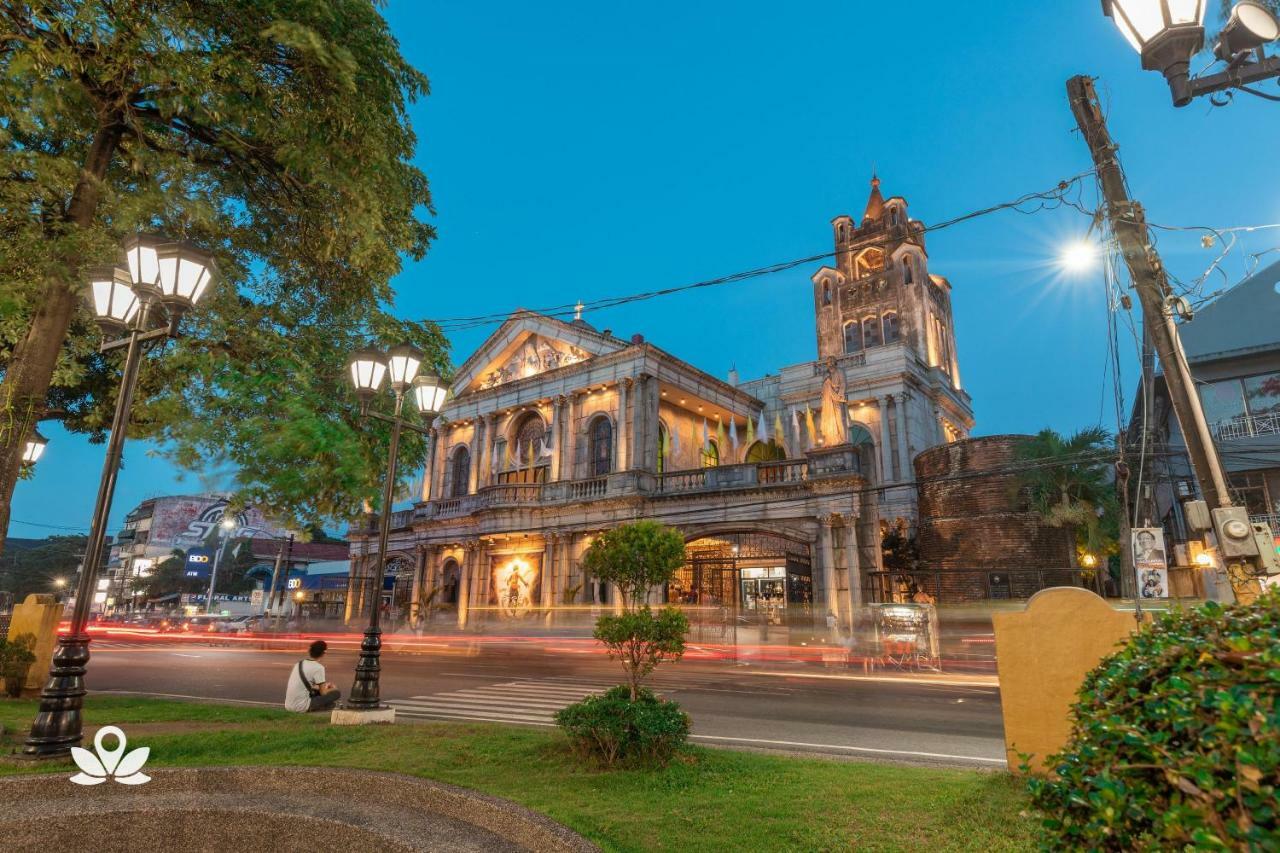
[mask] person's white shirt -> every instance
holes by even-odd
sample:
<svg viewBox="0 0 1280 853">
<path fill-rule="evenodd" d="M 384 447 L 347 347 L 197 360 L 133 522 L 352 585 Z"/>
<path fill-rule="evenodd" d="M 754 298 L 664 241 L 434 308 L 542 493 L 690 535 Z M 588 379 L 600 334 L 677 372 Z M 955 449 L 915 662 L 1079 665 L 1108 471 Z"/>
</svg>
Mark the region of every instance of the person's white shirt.
<svg viewBox="0 0 1280 853">
<path fill-rule="evenodd" d="M 310 708 L 310 692 L 299 676 L 299 665 L 293 664 L 287 685 L 285 703 L 286 710 L 306 713 Z M 315 689 L 327 681 L 324 666 L 317 661 L 310 659 L 304 659 L 301 664 L 302 672 Z"/>
</svg>

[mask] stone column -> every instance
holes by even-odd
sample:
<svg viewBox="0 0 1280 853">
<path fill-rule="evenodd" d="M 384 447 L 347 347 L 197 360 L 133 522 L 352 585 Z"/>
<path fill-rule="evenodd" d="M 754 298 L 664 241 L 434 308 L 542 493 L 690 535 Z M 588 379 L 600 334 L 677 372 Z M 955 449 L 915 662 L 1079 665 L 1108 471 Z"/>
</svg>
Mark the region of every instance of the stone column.
<svg viewBox="0 0 1280 853">
<path fill-rule="evenodd" d="M 637 413 L 636 425 L 633 431 L 633 443 L 634 449 L 632 467 L 652 472 L 657 470 L 660 395 L 657 388 L 656 377 L 645 374 L 640 377 L 633 405 Z"/>
<path fill-rule="evenodd" d="M 859 506 L 856 498 L 853 512 L 846 515 L 845 524 L 845 539 L 848 580 L 848 597 L 849 619 L 851 630 L 855 627 L 855 623 L 863 604 L 862 573 L 860 562 L 857 528 Z"/>
<path fill-rule="evenodd" d="M 468 448 L 471 458 L 471 463 L 468 475 L 467 494 L 474 494 L 480 481 L 479 473 L 482 462 L 481 456 L 483 448 L 481 441 L 481 435 L 483 421 L 478 417 L 472 423 L 472 434 L 468 444 Z"/>
<path fill-rule="evenodd" d="M 880 460 L 882 472 L 881 484 L 884 485 L 894 481 L 893 474 L 892 452 L 889 421 L 889 411 L 888 402 L 892 399 L 889 395 L 878 399 L 880 426 Z"/>
<path fill-rule="evenodd" d="M 560 481 L 564 470 L 564 462 L 566 439 L 565 420 L 567 416 L 566 403 L 567 398 L 563 395 L 553 398 L 552 404 L 554 431 L 552 437 L 554 444 L 549 473 L 551 482 Z"/>
<path fill-rule="evenodd" d="M 566 455 L 562 472 L 563 478 L 571 480 L 577 477 L 577 453 L 579 441 L 578 434 L 582 403 L 586 396 L 584 392 L 575 392 L 571 397 L 569 407 L 569 416 L 565 427 L 566 433 Z"/>
<path fill-rule="evenodd" d="M 415 561 L 413 583 L 411 589 L 411 595 L 409 615 L 410 623 L 415 629 L 418 625 L 422 584 L 427 556 L 427 550 L 421 546 L 417 550 L 417 557 Z"/>
<path fill-rule="evenodd" d="M 941 411 L 939 406 L 933 405 L 933 419 L 936 444 L 939 445 L 946 443 L 946 434 L 944 429 Z"/>
<path fill-rule="evenodd" d="M 822 572 L 824 591 L 824 603 L 826 607 L 826 611 L 835 615 L 838 625 L 841 610 L 839 603 L 834 561 L 834 554 L 832 532 L 834 517 L 830 514 L 819 515 L 819 547 L 822 563 Z M 827 613 L 823 612 L 822 617 L 825 623 Z"/>
<path fill-rule="evenodd" d="M 898 433 L 898 454 L 900 470 L 900 481 L 909 482 L 913 480 L 914 476 L 911 466 L 911 457 L 909 445 L 907 407 L 908 394 L 904 392 L 896 398 L 896 409 Z"/>
<path fill-rule="evenodd" d="M 628 406 L 630 392 L 634 382 L 629 376 L 618 383 L 618 411 L 616 421 L 617 426 L 614 445 L 614 471 L 624 471 L 630 467 L 628 453 L 628 443 L 630 432 L 628 423 L 630 410 Z"/>
<path fill-rule="evenodd" d="M 439 440 L 439 430 L 433 426 L 429 431 L 429 440 L 428 457 L 424 470 L 420 499 L 424 502 L 431 500 L 437 493 L 433 488 L 433 478 L 436 462 L 437 451 Z"/>
<path fill-rule="evenodd" d="M 478 552 L 478 542 L 466 542 L 464 546 L 464 553 L 460 571 L 457 611 L 459 627 L 464 629 L 467 625 L 470 601 L 471 577 L 477 561 L 476 556 Z"/>
<path fill-rule="evenodd" d="M 492 466 L 494 445 L 496 440 L 497 425 L 498 415 L 490 414 L 484 418 L 485 429 L 482 458 L 477 461 L 477 467 L 484 471 L 484 476 L 481 480 L 482 485 L 493 485 L 496 481 L 496 474 Z"/>
<path fill-rule="evenodd" d="M 544 550 L 541 568 L 540 605 L 545 611 L 544 621 L 547 626 L 552 625 L 552 618 L 554 599 L 554 562 L 556 554 L 555 539 L 555 534 L 548 532 L 544 534 Z"/>
<path fill-rule="evenodd" d="M 445 472 L 450 449 L 449 438 L 450 433 L 447 422 L 441 419 L 437 428 L 439 447 L 439 451 L 435 455 L 435 469 L 432 473 L 433 484 L 432 489 L 432 494 L 439 498 L 447 497 L 444 490 Z"/>
</svg>

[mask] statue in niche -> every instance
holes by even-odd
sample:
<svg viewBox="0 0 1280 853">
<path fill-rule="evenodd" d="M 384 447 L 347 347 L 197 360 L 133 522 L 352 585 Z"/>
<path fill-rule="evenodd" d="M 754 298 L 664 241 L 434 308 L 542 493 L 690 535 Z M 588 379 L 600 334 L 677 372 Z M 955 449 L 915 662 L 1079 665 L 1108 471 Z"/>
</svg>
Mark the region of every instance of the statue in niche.
<svg viewBox="0 0 1280 853">
<path fill-rule="evenodd" d="M 829 447 L 848 443 L 847 421 L 845 412 L 846 398 L 846 384 L 835 357 L 829 356 L 826 361 L 827 375 L 823 383 L 821 405 L 821 430 L 824 445 Z"/>
</svg>

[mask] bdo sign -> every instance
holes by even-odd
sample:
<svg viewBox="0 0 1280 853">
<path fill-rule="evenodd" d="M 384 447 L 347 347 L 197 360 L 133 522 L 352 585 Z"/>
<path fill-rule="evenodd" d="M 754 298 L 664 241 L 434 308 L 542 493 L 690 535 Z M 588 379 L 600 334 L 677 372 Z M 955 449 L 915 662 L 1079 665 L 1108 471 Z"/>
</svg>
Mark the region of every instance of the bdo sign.
<svg viewBox="0 0 1280 853">
<path fill-rule="evenodd" d="M 210 574 L 213 558 L 211 550 L 206 548 L 193 548 L 188 551 L 184 569 L 184 576 L 188 578 L 208 578 Z"/>
</svg>

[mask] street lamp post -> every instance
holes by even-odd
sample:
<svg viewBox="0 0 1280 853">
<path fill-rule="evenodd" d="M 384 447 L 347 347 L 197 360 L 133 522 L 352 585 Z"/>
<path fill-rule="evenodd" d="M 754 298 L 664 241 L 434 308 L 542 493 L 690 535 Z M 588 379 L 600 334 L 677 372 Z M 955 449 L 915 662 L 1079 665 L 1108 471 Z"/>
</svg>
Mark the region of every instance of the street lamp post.
<svg viewBox="0 0 1280 853">
<path fill-rule="evenodd" d="M 236 518 L 224 517 L 220 523 L 220 540 L 219 547 L 216 551 L 210 573 L 210 581 L 206 605 L 206 614 L 213 614 L 216 578 L 221 559 L 231 535 L 237 526 Z"/>
<path fill-rule="evenodd" d="M 34 466 L 43 454 L 49 441 L 41 435 L 38 431 L 33 431 L 31 438 L 27 440 L 22 457 L 22 464 L 27 467 Z"/>
<path fill-rule="evenodd" d="M 38 758 L 67 755 L 81 740 L 84 678 L 89 658 L 89 639 L 86 626 L 104 546 L 106 527 L 111 507 L 140 364 L 147 351 L 157 343 L 177 336 L 181 316 L 199 301 L 216 275 L 216 264 L 210 254 L 189 245 L 141 235 L 129 238 L 124 245 L 126 266 L 92 269 L 86 295 L 104 334 L 127 333 L 100 346 L 102 354 L 124 348 L 125 360 L 82 569 L 76 588 L 74 608 L 67 633 L 60 636 L 51 661 L 49 680 L 41 693 L 39 708 L 23 750 L 24 756 Z"/>
<path fill-rule="evenodd" d="M 1256 0 L 1242 0 L 1235 6 L 1214 47 L 1214 56 L 1226 66 L 1212 74 L 1191 77 L 1190 62 L 1205 44 L 1204 19 L 1208 0 L 1102 0 L 1104 14 L 1113 19 L 1123 35 L 1140 54 L 1143 69 L 1161 72 L 1167 80 L 1175 107 L 1187 106 L 1195 97 L 1210 95 L 1214 104 L 1221 106 L 1230 100 L 1234 89 L 1270 100 L 1280 101 L 1280 95 L 1271 95 L 1252 88 L 1251 84 L 1280 76 L 1280 56 L 1267 56 L 1263 46 L 1280 38 L 1280 24 L 1268 9 Z"/>
<path fill-rule="evenodd" d="M 435 374 L 417 376 L 423 360 L 422 353 L 409 345 L 399 345 L 384 354 L 374 349 L 361 349 L 353 353 L 348 364 L 349 373 L 360 402 L 361 414 L 388 422 L 392 428 L 379 524 L 378 566 L 374 571 L 369 623 L 365 631 L 352 689 L 345 707 L 349 710 L 367 712 L 381 710 L 379 683 L 381 636 L 380 621 L 382 573 L 380 569 L 384 560 L 388 541 L 401 429 L 406 427 L 427 436 L 430 432 L 402 417 L 405 394 L 411 389 L 418 409 L 429 422 L 441 409 L 447 390 Z M 381 387 L 384 378 L 388 379 L 395 398 L 394 413 L 391 417 L 370 410 L 370 404 Z"/>
</svg>

